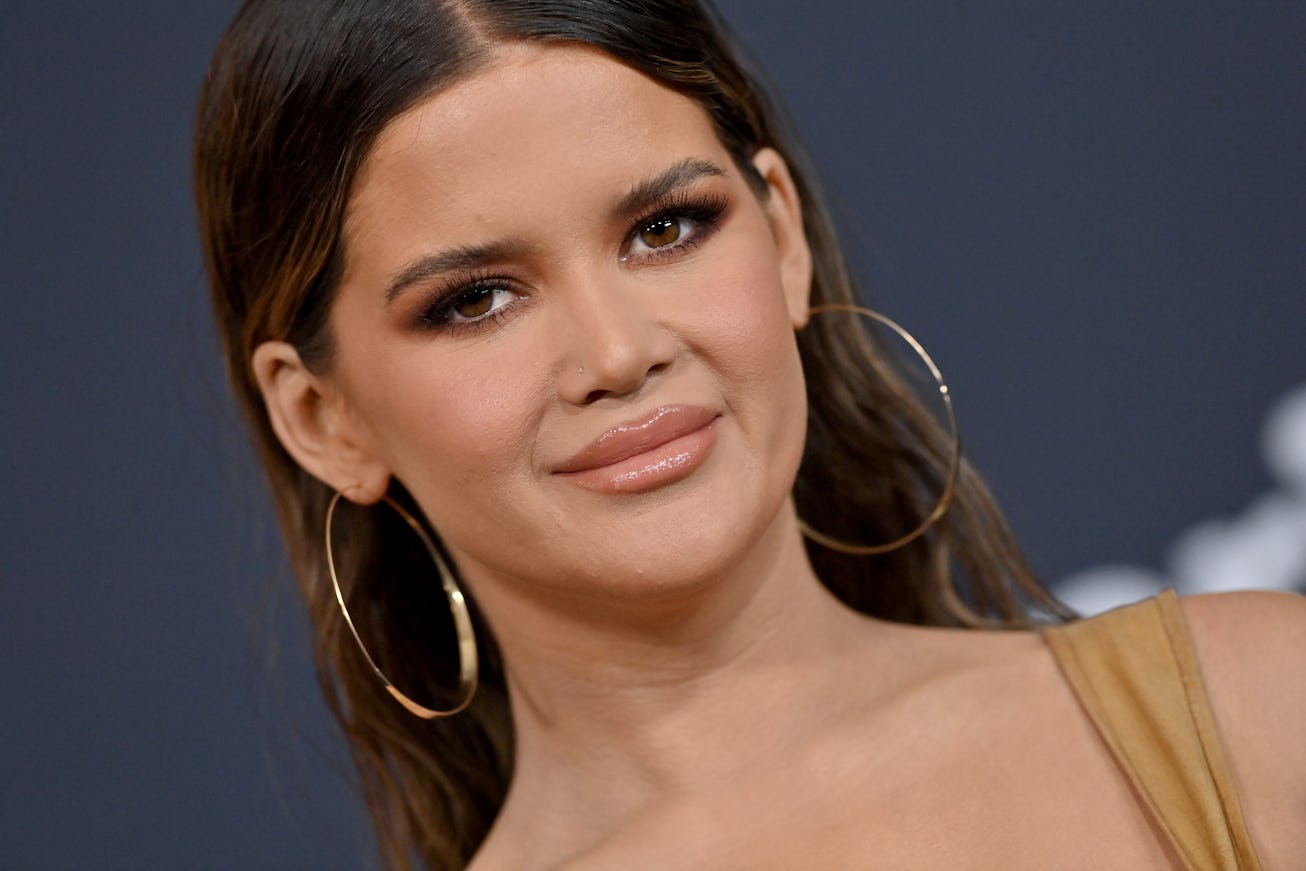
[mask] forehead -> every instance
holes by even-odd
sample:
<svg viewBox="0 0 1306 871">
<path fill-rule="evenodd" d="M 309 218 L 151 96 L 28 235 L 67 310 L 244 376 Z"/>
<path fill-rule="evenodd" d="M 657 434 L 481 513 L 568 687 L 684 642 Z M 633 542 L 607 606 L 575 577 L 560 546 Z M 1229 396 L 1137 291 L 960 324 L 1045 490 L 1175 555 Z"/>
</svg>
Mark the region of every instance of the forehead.
<svg viewBox="0 0 1306 871">
<path fill-rule="evenodd" d="M 501 221 L 505 214 L 529 212 L 533 205 L 561 202 L 604 190 L 608 197 L 626 191 L 642 178 L 687 156 L 715 159 L 726 168 L 730 164 L 705 112 L 692 100 L 593 49 L 567 45 L 513 44 L 500 48 L 492 62 L 477 74 L 423 101 L 391 122 L 378 138 L 358 177 L 347 215 L 346 237 L 361 242 L 376 224 L 441 215 L 441 224 L 463 231 L 471 224 Z"/>
</svg>

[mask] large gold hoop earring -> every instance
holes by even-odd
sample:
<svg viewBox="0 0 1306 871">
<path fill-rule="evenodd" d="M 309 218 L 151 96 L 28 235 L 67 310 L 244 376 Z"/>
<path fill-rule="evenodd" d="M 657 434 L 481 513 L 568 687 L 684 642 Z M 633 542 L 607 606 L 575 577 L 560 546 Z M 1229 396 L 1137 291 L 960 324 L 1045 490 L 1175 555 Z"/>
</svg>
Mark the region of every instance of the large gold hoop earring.
<svg viewBox="0 0 1306 871">
<path fill-rule="evenodd" d="M 852 304 L 833 303 L 816 306 L 809 310 L 809 315 L 831 312 L 847 312 L 870 318 L 893 331 L 908 344 L 924 363 L 937 383 L 938 391 L 944 405 L 951 433 L 952 453 L 942 494 L 936 506 L 919 525 L 905 535 L 884 544 L 868 545 L 848 543 L 821 533 L 799 518 L 798 523 L 802 534 L 809 539 L 830 549 L 857 556 L 883 554 L 897 549 L 917 539 L 946 514 L 952 501 L 960 469 L 961 443 L 959 428 L 949 389 L 934 361 L 914 336 L 894 321 L 870 309 Z"/>
<path fill-rule="evenodd" d="M 385 688 L 403 707 L 416 716 L 427 719 L 454 715 L 466 709 L 472 700 L 477 688 L 479 665 L 475 635 L 466 601 L 451 572 L 429 535 L 413 515 L 387 495 L 382 498 L 407 524 L 419 537 L 436 566 L 448 601 L 456 632 L 459 661 L 461 702 L 455 707 L 447 710 L 435 710 L 417 703 L 393 685 L 375 663 L 364 645 L 346 607 L 335 565 L 332 541 L 332 524 L 334 512 L 343 494 L 337 491 L 329 503 L 325 521 L 325 543 L 328 568 L 336 599 L 343 617 L 363 656 Z"/>
</svg>

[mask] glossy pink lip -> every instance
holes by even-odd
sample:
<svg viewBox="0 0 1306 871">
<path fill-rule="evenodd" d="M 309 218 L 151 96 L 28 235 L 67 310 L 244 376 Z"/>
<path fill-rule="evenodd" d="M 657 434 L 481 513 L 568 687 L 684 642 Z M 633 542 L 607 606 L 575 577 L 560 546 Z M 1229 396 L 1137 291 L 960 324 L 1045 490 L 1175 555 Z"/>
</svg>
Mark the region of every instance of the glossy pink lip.
<svg viewBox="0 0 1306 871">
<path fill-rule="evenodd" d="M 613 492 L 642 492 L 685 477 L 700 465 L 715 444 L 717 412 L 703 407 L 671 405 L 658 408 L 647 417 L 619 425 L 603 433 L 589 445 L 556 468 L 554 473 L 570 478 L 585 487 Z"/>
</svg>

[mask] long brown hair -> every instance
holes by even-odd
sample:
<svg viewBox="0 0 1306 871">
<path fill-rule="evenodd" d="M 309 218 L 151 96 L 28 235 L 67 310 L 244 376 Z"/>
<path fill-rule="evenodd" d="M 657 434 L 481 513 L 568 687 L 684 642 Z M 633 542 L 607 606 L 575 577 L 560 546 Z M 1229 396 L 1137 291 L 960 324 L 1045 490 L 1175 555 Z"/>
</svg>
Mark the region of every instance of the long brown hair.
<svg viewBox="0 0 1306 871">
<path fill-rule="evenodd" d="M 294 569 L 316 632 L 316 661 L 324 693 L 350 744 L 387 866 L 461 867 L 479 846 L 503 802 L 512 768 L 512 724 L 498 651 L 484 621 L 475 615 L 482 654 L 481 687 L 470 709 L 454 718 L 423 722 L 411 716 L 382 691 L 344 626 L 325 572 L 322 525 L 331 490 L 302 470 L 281 447 L 269 423 L 250 365 L 253 349 L 268 339 L 289 341 L 313 371 L 328 371 L 333 355 L 328 315 L 344 257 L 340 230 L 354 178 L 379 132 L 402 111 L 481 68 L 497 43 L 528 40 L 590 44 L 701 105 L 741 172 L 759 147 L 773 146 L 790 162 L 814 260 L 812 305 L 852 302 L 856 296 L 832 226 L 799 146 L 782 128 L 770 100 L 742 63 L 715 12 L 694 0 L 248 0 L 217 49 L 200 103 L 195 154 L 196 194 L 212 297 L 234 393 L 258 445 Z M 848 542 L 878 542 L 895 538 L 928 512 L 945 482 L 948 441 L 852 317 L 817 317 L 798 337 L 809 395 L 807 450 L 793 490 L 800 515 Z M 850 606 L 878 617 L 921 624 L 1027 626 L 1031 609 L 1056 617 L 1066 612 L 1034 582 L 990 497 L 969 467 L 964 465 L 951 510 L 928 534 L 893 554 L 856 558 L 811 545 L 808 552 L 821 580 Z M 337 553 L 351 614 L 377 663 L 397 684 L 432 705 L 450 704 L 455 681 L 452 630 L 441 588 L 411 532 L 385 510 L 356 510 Z M 397 483 L 391 494 L 415 507 Z"/>
</svg>

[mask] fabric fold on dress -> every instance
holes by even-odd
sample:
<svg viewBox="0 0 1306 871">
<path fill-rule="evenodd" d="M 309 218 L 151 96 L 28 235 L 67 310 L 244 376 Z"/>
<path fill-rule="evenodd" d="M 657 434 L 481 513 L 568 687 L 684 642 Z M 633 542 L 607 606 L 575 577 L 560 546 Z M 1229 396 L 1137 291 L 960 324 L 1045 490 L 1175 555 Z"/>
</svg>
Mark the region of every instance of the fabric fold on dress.
<svg viewBox="0 0 1306 871">
<path fill-rule="evenodd" d="M 1169 589 L 1158 596 L 1087 620 L 1042 629 L 1042 634 L 1079 701 L 1138 794 L 1187 867 L 1193 871 L 1263 871 L 1245 823 L 1232 775 L 1177 595 Z"/>
</svg>

